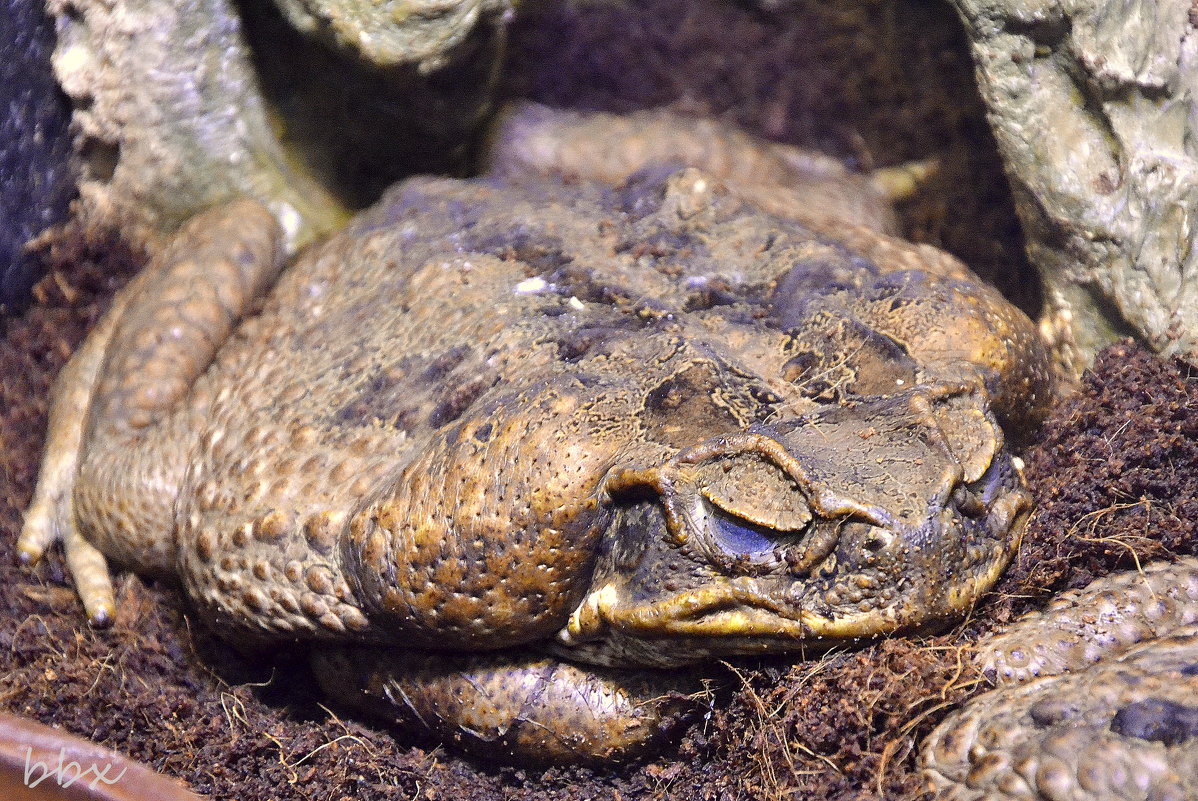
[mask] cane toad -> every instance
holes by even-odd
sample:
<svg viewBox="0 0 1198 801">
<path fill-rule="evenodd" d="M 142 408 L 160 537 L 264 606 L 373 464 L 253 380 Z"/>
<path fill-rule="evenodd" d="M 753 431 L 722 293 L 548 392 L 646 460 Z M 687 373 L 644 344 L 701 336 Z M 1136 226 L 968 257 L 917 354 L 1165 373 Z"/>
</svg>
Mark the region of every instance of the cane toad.
<svg viewBox="0 0 1198 801">
<path fill-rule="evenodd" d="M 874 636 L 927 629 L 962 613 L 1000 574 L 1031 506 L 999 422 L 1021 425 L 1041 414 L 1049 401 L 1049 364 L 1030 321 L 948 255 L 885 235 L 859 195 L 869 190 L 846 178 L 840 198 L 792 185 L 790 201 L 756 204 L 754 183 L 679 164 L 661 167 L 632 158 L 618 186 L 505 169 L 478 179 L 415 178 L 402 183 L 342 232 L 283 265 L 281 235 L 270 213 L 249 200 L 194 218 L 121 297 L 58 381 L 47 456 L 19 548 L 31 562 L 60 538 L 92 621 L 110 619 L 113 604 L 106 560 L 180 582 L 197 610 L 223 637 L 254 642 L 311 642 L 318 674 L 331 693 L 481 751 L 524 760 L 602 759 L 631 753 L 669 728 L 691 683 L 683 667 L 714 656 L 817 649 Z"/>
</svg>

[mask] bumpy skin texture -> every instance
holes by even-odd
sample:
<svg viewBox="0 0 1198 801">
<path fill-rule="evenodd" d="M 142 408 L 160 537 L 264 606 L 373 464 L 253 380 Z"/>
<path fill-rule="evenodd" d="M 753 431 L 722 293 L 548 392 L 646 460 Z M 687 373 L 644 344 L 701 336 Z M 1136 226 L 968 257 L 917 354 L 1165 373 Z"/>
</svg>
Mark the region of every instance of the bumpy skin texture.
<svg viewBox="0 0 1198 801">
<path fill-rule="evenodd" d="M 1113 575 L 1086 587 L 1058 595 L 1042 612 L 1030 614 L 1006 632 L 992 637 L 979 646 L 976 660 L 989 680 L 1003 684 L 1019 683 L 1035 678 L 1082 670 L 1099 661 L 1109 661 L 1136 644 L 1170 634 L 1180 628 L 1198 623 L 1198 560 L 1185 559 L 1175 563 L 1156 563 L 1142 570 Z"/>
<path fill-rule="evenodd" d="M 869 175 L 854 173 L 827 156 L 782 143 L 764 141 L 717 120 L 683 116 L 656 108 L 623 115 L 564 111 L 532 103 L 522 103 L 505 110 L 493 127 L 489 166 L 495 174 L 522 175 L 533 173 L 583 177 L 619 185 L 639 170 L 669 165 L 697 167 L 719 179 L 725 188 L 766 212 L 795 221 L 892 270 L 913 269 L 967 280 L 974 277 L 968 268 L 952 255 L 931 246 L 899 240 L 892 201 L 911 192 L 931 167 L 922 162 L 883 169 Z"/>
<path fill-rule="evenodd" d="M 541 178 L 413 179 L 397 187 L 340 235 L 308 250 L 263 294 L 280 262 L 277 231 L 268 213 L 250 201 L 201 216 L 187 226 L 78 354 L 58 388 L 48 454 L 20 547 L 28 559 L 61 535 L 92 619 L 111 615 L 104 555 L 138 570 L 178 577 L 201 615 L 233 640 L 315 642 L 319 675 L 331 693 L 480 751 L 522 760 L 602 759 L 630 753 L 668 732 L 699 685 L 684 672 L 654 672 L 725 654 L 812 650 L 855 639 L 934 626 L 961 613 L 995 580 L 1016 544 L 1030 505 L 997 421 L 1038 414 L 1049 401 L 1049 365 L 1030 322 L 988 287 L 961 277 L 959 263 L 933 260 L 920 272 L 897 241 L 875 230 L 877 261 L 799 223 L 761 211 L 706 171 L 644 169 L 621 187 Z M 92 411 L 83 423 L 70 407 L 85 403 Z M 847 218 L 856 238 L 870 223 Z"/>
<path fill-rule="evenodd" d="M 1033 614 L 981 645 L 977 659 L 998 688 L 977 698 L 942 723 L 927 740 L 920 758 L 937 797 L 954 801 L 1181 801 L 1198 795 L 1198 625 L 1198 560 L 1188 559 L 1100 579 L 1083 590 L 1063 594 L 1042 612 Z"/>
</svg>

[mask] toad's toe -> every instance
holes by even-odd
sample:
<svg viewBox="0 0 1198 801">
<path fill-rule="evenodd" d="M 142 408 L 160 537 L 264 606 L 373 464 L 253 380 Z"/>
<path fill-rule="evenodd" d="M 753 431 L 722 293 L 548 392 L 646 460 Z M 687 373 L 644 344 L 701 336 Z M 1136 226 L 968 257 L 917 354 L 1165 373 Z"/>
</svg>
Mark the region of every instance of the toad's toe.
<svg viewBox="0 0 1198 801">
<path fill-rule="evenodd" d="M 78 530 L 71 519 L 63 514 L 61 500 L 40 498 L 29 509 L 17 546 L 18 559 L 23 564 L 31 566 L 37 563 L 48 548 L 56 542 L 62 541 L 67 564 L 73 575 L 77 591 L 84 605 L 89 621 L 95 626 L 106 626 L 112 621 L 115 610 L 113 586 L 105 557 L 97 548 L 89 543 Z"/>
</svg>

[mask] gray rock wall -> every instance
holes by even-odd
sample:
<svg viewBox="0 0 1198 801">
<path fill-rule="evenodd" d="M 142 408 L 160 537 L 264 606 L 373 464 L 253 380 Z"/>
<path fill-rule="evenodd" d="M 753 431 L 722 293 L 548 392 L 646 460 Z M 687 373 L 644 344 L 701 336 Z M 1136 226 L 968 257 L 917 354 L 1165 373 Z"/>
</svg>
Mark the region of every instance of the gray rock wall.
<svg viewBox="0 0 1198 801">
<path fill-rule="evenodd" d="M 1187 0 L 953 0 L 965 23 L 972 44 L 978 78 L 1026 232 L 1030 258 L 1044 276 L 1047 303 L 1041 326 L 1053 338 L 1064 361 L 1076 370 L 1089 363 L 1097 349 L 1119 337 L 1133 334 L 1156 350 L 1198 360 L 1198 255 L 1192 246 L 1198 199 L 1198 162 L 1195 158 L 1196 13 Z"/>
</svg>

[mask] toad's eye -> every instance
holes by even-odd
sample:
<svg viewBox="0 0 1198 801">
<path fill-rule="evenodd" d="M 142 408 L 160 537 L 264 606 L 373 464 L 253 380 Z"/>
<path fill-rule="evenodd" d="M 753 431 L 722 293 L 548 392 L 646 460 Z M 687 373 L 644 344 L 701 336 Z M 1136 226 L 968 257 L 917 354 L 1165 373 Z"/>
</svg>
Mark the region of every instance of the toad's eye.
<svg viewBox="0 0 1198 801">
<path fill-rule="evenodd" d="M 707 504 L 707 518 L 715 543 L 727 553 L 751 556 L 760 556 L 776 548 L 780 539 L 790 532 L 780 532 L 729 514 L 711 504 Z"/>
</svg>

